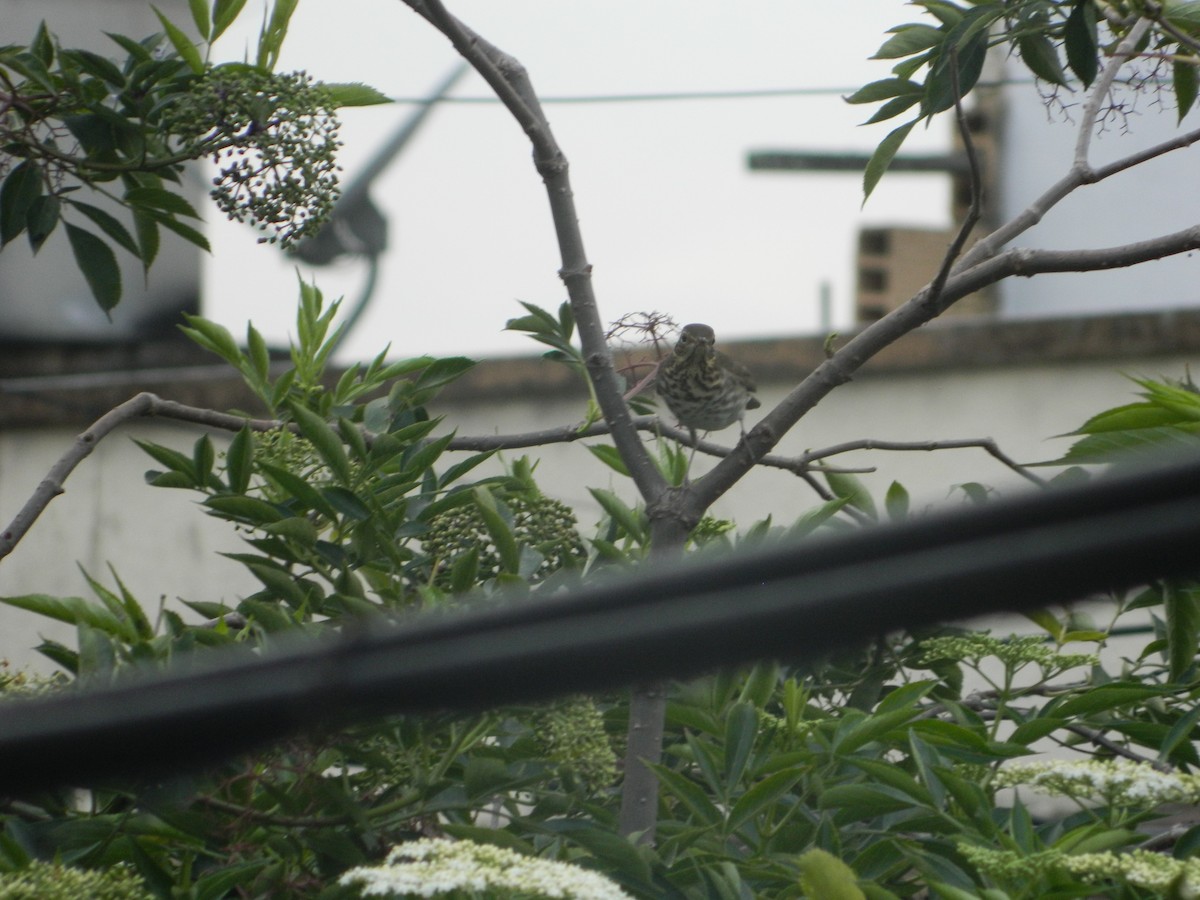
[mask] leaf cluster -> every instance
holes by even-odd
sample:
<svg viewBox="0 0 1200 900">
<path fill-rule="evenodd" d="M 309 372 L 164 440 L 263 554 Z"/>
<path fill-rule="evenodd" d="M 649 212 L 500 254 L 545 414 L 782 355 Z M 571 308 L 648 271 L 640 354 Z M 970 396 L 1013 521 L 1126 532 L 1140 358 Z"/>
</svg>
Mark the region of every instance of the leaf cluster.
<svg viewBox="0 0 1200 900">
<path fill-rule="evenodd" d="M 383 96 L 361 85 L 312 85 L 304 74 L 282 75 L 272 72 L 297 0 L 277 0 L 260 39 L 257 65 L 211 63 L 211 46 L 241 14 L 245 0 L 193 0 L 188 4 L 201 39 L 199 45 L 159 11 L 163 31 L 140 40 L 114 33 L 107 36 L 124 56 L 113 58 L 91 50 L 64 47 L 44 22 L 28 45 L 0 46 L 0 248 L 25 234 L 35 254 L 62 225 L 79 269 L 98 305 L 108 313 L 120 302 L 123 286 L 115 250 L 131 253 L 147 273 L 157 257 L 164 229 L 207 251 L 209 244 L 198 227 L 199 217 L 181 180 L 184 164 L 210 155 L 226 160 L 213 195 L 224 213 L 271 230 L 286 243 L 318 227 L 336 196 L 336 107 L 383 102 Z M 238 98 L 236 114 L 213 97 Z"/>
<path fill-rule="evenodd" d="M 1195 105 L 1197 98 L 1197 69 L 1200 63 L 1200 4 L 1190 1 L 1150 4 L 1080 0 L 980 0 L 976 2 L 951 2 L 947 0 L 917 0 L 911 5 L 925 12 L 926 19 L 893 27 L 873 58 L 894 61 L 890 76 L 867 84 L 846 98 L 852 104 L 879 104 L 866 125 L 914 113 L 910 119 L 892 130 L 877 147 L 864 173 L 864 194 L 868 197 L 915 126 L 948 109 L 978 86 L 986 55 L 998 47 L 1019 60 L 1034 78 L 1054 89 L 1072 90 L 1090 87 L 1100 71 L 1101 61 L 1114 50 L 1140 15 L 1153 18 L 1153 25 L 1136 52 L 1168 66 L 1180 121 Z"/>
</svg>

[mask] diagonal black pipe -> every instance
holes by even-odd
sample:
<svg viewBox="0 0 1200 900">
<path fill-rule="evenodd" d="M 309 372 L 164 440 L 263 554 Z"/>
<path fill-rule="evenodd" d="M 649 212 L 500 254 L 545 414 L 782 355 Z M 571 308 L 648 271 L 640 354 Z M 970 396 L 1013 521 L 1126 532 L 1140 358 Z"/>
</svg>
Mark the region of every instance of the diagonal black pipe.
<svg viewBox="0 0 1200 900">
<path fill-rule="evenodd" d="M 1200 574 L 1200 460 L 1099 479 L 1085 486 L 1058 489 L 912 522 L 697 563 L 647 566 L 638 573 L 553 598 L 395 625 L 362 620 L 333 640 L 305 640 L 261 654 L 205 654 L 162 676 L 130 679 L 107 688 L 11 705 L 0 712 L 0 792 L 20 793 L 62 782 L 84 784 L 115 776 L 178 771 L 314 726 L 345 723 L 379 714 L 474 709 L 667 677 L 689 677 L 719 666 L 763 658 L 798 659 L 904 627 L 1067 601 L 1098 591 L 1131 587 L 1156 578 Z"/>
</svg>

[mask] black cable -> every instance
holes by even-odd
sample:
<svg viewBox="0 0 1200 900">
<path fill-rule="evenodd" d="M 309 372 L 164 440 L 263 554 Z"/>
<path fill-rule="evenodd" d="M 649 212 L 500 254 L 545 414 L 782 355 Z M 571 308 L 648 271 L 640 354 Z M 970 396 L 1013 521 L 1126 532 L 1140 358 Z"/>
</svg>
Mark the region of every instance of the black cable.
<svg viewBox="0 0 1200 900">
<path fill-rule="evenodd" d="M 608 689 L 650 679 L 693 676 L 716 667 L 764 658 L 800 659 L 898 629 L 1072 600 L 1095 592 L 1131 587 L 1156 578 L 1200 574 L 1200 460 L 1098 480 L 1086 486 L 1058 489 L 904 524 L 872 527 L 850 535 L 689 564 L 657 565 L 558 597 L 395 625 L 361 619 L 332 641 L 300 640 L 261 654 L 208 652 L 184 660 L 185 670 L 127 681 L 104 689 L 15 704 L 0 712 L 0 792 L 20 792 L 64 781 L 76 784 L 119 775 L 179 771 L 306 728 L 342 724 L 381 714 L 476 709 L 574 692 Z"/>
</svg>

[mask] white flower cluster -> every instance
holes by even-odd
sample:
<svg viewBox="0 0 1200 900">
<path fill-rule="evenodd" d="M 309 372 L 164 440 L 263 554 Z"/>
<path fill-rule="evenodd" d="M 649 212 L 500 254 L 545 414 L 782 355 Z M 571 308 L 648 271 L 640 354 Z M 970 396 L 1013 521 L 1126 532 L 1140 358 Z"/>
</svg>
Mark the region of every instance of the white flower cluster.
<svg viewBox="0 0 1200 900">
<path fill-rule="evenodd" d="M 1147 850 L 1137 849 L 1126 852 L 1104 852 L 1069 855 L 1053 849 L 1028 856 L 1009 850 L 999 850 L 964 844 L 959 847 L 965 857 L 983 873 L 993 878 L 1026 882 L 1043 876 L 1054 870 L 1065 871 L 1087 883 L 1115 882 L 1155 892 L 1159 895 L 1186 898 L 1200 897 L 1200 859 L 1181 860 Z"/>
<path fill-rule="evenodd" d="M 1196 802 L 1200 797 L 1200 783 L 1194 775 L 1159 771 L 1148 764 L 1127 760 L 1049 760 L 1045 761 L 1010 763 L 999 769 L 994 783 L 998 787 L 1029 785 L 1046 791 L 1080 800 L 1096 798 L 1116 806 L 1150 806 L 1170 802 Z"/>
<path fill-rule="evenodd" d="M 1019 636 L 1013 635 L 1004 639 L 996 638 L 985 632 L 963 634 L 929 638 L 921 642 L 921 662 L 926 665 L 945 660 L 967 661 L 976 666 L 985 658 L 996 658 L 1009 669 L 1016 670 L 1028 664 L 1037 664 L 1046 676 L 1078 667 L 1090 667 L 1098 664 L 1100 658 L 1094 653 L 1064 653 L 1050 645 L 1044 637 L 1036 635 Z"/>
<path fill-rule="evenodd" d="M 355 868 L 345 873 L 338 882 L 343 885 L 360 885 L 362 896 L 426 898 L 458 892 L 490 898 L 514 896 L 552 900 L 630 900 L 629 896 L 605 876 L 567 863 L 525 856 L 498 846 L 443 839 L 421 839 L 394 847 L 381 866 Z"/>
<path fill-rule="evenodd" d="M 1178 897 L 1196 897 L 1200 881 L 1200 859 L 1181 860 L 1150 851 L 1137 849 L 1124 853 L 1088 853 L 1062 857 L 1058 863 L 1072 874 L 1088 882 L 1096 882 L 1110 879 L 1123 881 L 1132 886 L 1149 890 L 1165 896 L 1173 890 Z"/>
</svg>

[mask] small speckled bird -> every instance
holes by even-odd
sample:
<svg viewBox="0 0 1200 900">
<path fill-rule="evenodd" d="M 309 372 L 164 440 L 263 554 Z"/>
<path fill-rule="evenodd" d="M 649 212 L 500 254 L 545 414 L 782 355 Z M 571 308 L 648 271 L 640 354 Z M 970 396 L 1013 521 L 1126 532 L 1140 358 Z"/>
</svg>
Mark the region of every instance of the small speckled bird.
<svg viewBox="0 0 1200 900">
<path fill-rule="evenodd" d="M 689 324 L 684 327 L 672 354 L 660 362 L 656 377 L 656 390 L 679 423 L 691 432 L 694 444 L 697 431 L 717 431 L 742 421 L 746 410 L 758 408 L 761 404 L 754 394 L 756 386 L 750 373 L 746 368 L 715 349 L 715 333 L 709 325 Z"/>
</svg>

